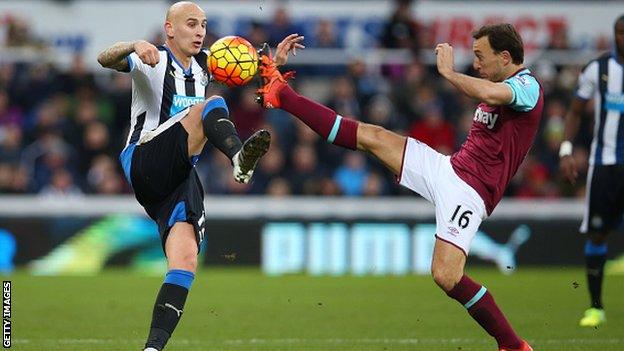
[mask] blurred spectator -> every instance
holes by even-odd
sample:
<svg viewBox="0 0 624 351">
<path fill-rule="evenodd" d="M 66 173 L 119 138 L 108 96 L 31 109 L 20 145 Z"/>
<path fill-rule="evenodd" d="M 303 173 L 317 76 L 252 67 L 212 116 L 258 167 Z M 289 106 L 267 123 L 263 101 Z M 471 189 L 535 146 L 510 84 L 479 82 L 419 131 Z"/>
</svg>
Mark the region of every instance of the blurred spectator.
<svg viewBox="0 0 624 351">
<path fill-rule="evenodd" d="M 52 176 L 50 184 L 43 187 L 39 194 L 43 196 L 50 197 L 66 197 L 79 196 L 83 194 L 79 187 L 76 186 L 73 182 L 73 178 L 70 172 L 62 168 L 55 170 Z"/>
<path fill-rule="evenodd" d="M 406 129 L 405 122 L 403 119 L 394 112 L 394 108 L 390 99 L 386 95 L 379 94 L 371 99 L 366 111 L 366 122 L 382 126 L 386 128 L 400 133 L 402 131 Z"/>
<path fill-rule="evenodd" d="M 336 49 L 342 47 L 337 34 L 334 23 L 328 19 L 320 18 L 316 23 L 314 30 L 314 34 L 311 39 L 306 39 L 306 48 L 325 49 Z M 311 76 L 337 76 L 345 73 L 345 69 L 344 65 L 336 64 L 326 64 L 322 65 L 316 65 L 308 67 L 297 67 L 297 70 L 303 74 Z"/>
<path fill-rule="evenodd" d="M 7 91 L 3 89 L 0 89 L 0 128 L 4 125 L 11 124 L 19 126 L 23 126 L 24 122 L 23 121 L 24 117 L 20 108 L 14 105 L 12 105 L 10 97 Z"/>
<path fill-rule="evenodd" d="M 455 151 L 455 135 L 453 125 L 447 121 L 445 121 L 440 107 L 436 104 L 432 104 L 425 107 L 422 119 L 413 123 L 410 128 L 409 135 L 414 138 L 426 144 L 442 154 L 449 155 Z"/>
<path fill-rule="evenodd" d="M 546 49 L 555 50 L 565 50 L 570 49 L 570 46 L 568 38 L 568 33 L 565 27 L 558 30 L 553 31 L 550 37 L 549 42 Z"/>
<path fill-rule="evenodd" d="M 550 198 L 559 196 L 559 191 L 550 178 L 550 173 L 547 167 L 541 163 L 531 154 L 529 154 L 521 165 L 514 179 L 516 177 L 513 195 L 520 198 L 532 198 L 542 197 Z"/>
<path fill-rule="evenodd" d="M 388 49 L 409 49 L 417 60 L 419 56 L 421 46 L 419 41 L 421 37 L 419 26 L 412 13 L 412 0 L 394 0 L 395 8 L 391 16 L 385 24 L 380 39 L 381 47 Z M 404 75 L 405 66 L 401 64 L 396 64 L 387 64 L 382 67 L 384 74 L 392 79 L 397 79 Z"/>
<path fill-rule="evenodd" d="M 386 185 L 385 181 L 382 176 L 375 172 L 371 172 L 367 177 L 363 189 L 363 195 L 368 197 L 372 197 L 377 196 L 386 195 Z"/>
<path fill-rule="evenodd" d="M 269 35 L 266 30 L 265 26 L 261 23 L 253 20 L 250 24 L 249 31 L 244 36 L 254 47 L 259 48 L 265 43 L 269 43 Z"/>
<path fill-rule="evenodd" d="M 343 116 L 357 119 L 361 114 L 360 104 L 357 98 L 354 85 L 352 81 L 346 77 L 339 77 L 334 80 L 333 88 L 333 92 L 329 100 L 326 104 L 327 106 Z"/>
<path fill-rule="evenodd" d="M 271 180 L 267 187 L 266 194 L 273 197 L 282 197 L 292 195 L 291 187 L 289 181 L 284 178 L 279 177 Z"/>
<path fill-rule="evenodd" d="M 394 49 L 399 48 L 406 48 L 414 51 L 415 52 L 420 49 L 419 38 L 419 25 L 412 13 L 412 6 L 413 0 L 394 0 L 395 8 L 390 18 L 386 23 L 383 30 L 381 38 L 381 43 L 384 48 L 390 48 Z"/>
<path fill-rule="evenodd" d="M 5 21 L 6 31 L 5 46 L 10 47 L 25 47 L 41 49 L 45 47 L 43 41 L 37 38 L 31 33 L 29 25 L 26 20 L 20 17 L 8 16 Z"/>
<path fill-rule="evenodd" d="M 0 63 L 0 86 L 4 89 L 9 89 L 10 91 L 14 89 L 16 69 L 15 64 L 11 63 Z"/>
<path fill-rule="evenodd" d="M 93 89 L 95 85 L 95 78 L 93 73 L 87 67 L 84 58 L 81 54 L 75 54 L 73 57 L 73 61 L 71 65 L 72 69 L 66 72 L 61 72 L 58 76 L 61 86 L 61 91 L 70 94 L 75 94 L 80 87 L 88 87 Z"/>
<path fill-rule="evenodd" d="M 291 185 L 293 194 L 302 195 L 313 195 L 318 194 L 319 189 L 318 182 L 322 177 L 323 173 L 318 163 L 317 155 L 313 147 L 308 144 L 300 144 L 295 147 L 290 160 L 291 166 L 287 175 L 287 178 Z"/>
<path fill-rule="evenodd" d="M 368 72 L 368 68 L 362 59 L 357 58 L 349 61 L 347 76 L 352 80 L 356 95 L 361 106 L 366 105 L 373 96 L 381 91 L 389 90 L 384 81 L 374 76 Z"/>
<path fill-rule="evenodd" d="M 88 171 L 87 178 L 88 185 L 91 193 L 104 194 L 120 194 L 123 190 L 123 183 L 117 169 L 116 161 L 109 156 L 104 154 L 101 154 L 93 159 L 91 166 Z"/>
<path fill-rule="evenodd" d="M 283 177 L 285 172 L 285 157 L 281 148 L 276 144 L 272 144 L 269 151 L 262 159 L 258 167 L 254 173 L 254 175 L 251 187 L 251 192 L 257 194 L 262 194 L 268 191 L 269 185 L 272 181 L 272 179 Z"/>
<path fill-rule="evenodd" d="M 309 47 L 320 48 L 338 48 L 343 47 L 339 40 L 335 27 L 334 22 L 328 19 L 322 18 L 316 22 L 314 40 L 309 45 Z"/>
<path fill-rule="evenodd" d="M 80 171 L 86 174 L 95 158 L 101 155 L 113 154 L 110 143 L 109 132 L 105 124 L 99 121 L 93 121 L 88 124 L 84 130 L 83 134 L 82 147 L 79 163 Z"/>
<path fill-rule="evenodd" d="M 363 195 L 366 182 L 369 176 L 369 172 L 366 166 L 366 159 L 362 153 L 348 152 L 345 157 L 342 165 L 336 171 L 334 175 L 334 179 L 343 193 L 348 196 L 359 196 Z"/>
<path fill-rule="evenodd" d="M 291 22 L 287 9 L 283 7 L 276 8 L 276 10 L 271 21 L 268 22 L 267 26 L 268 38 L 268 42 L 271 47 L 276 47 L 282 39 L 291 34 L 296 33 L 302 34 L 301 28 L 297 25 Z"/>
<path fill-rule="evenodd" d="M 20 159 L 21 153 L 23 147 L 22 142 L 22 131 L 20 127 L 16 125 L 13 124 L 3 127 L 0 126 L 0 161 L 14 164 L 18 164 Z"/>
<path fill-rule="evenodd" d="M 241 140 L 245 140 L 258 130 L 263 123 L 264 125 L 264 109 L 255 100 L 256 97 L 255 92 L 256 88 L 250 85 L 242 89 L 238 102 L 230 107 L 230 115 L 232 120 L 235 124 Z"/>
</svg>

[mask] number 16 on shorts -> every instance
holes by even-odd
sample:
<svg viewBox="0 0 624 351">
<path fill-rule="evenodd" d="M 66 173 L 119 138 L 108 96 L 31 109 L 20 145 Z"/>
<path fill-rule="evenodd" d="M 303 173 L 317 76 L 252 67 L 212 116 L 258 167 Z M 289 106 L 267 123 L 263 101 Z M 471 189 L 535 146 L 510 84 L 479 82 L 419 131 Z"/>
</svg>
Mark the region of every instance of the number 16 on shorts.
<svg viewBox="0 0 624 351">
<path fill-rule="evenodd" d="M 470 245 L 480 225 L 483 216 L 479 213 L 479 209 L 468 205 L 463 204 L 452 207 L 447 207 L 444 214 L 440 213 L 444 219 L 443 221 L 438 221 L 437 228 L 437 237 L 451 243 L 463 250 L 465 254 L 468 254 Z"/>
<path fill-rule="evenodd" d="M 457 223 L 456 223 L 459 227 L 463 229 L 467 228 L 470 223 L 470 217 L 473 213 L 474 212 L 470 210 L 466 210 L 462 212 L 462 205 L 457 205 L 453 214 L 450 221 L 452 223 L 454 223 L 457 218 Z"/>
</svg>

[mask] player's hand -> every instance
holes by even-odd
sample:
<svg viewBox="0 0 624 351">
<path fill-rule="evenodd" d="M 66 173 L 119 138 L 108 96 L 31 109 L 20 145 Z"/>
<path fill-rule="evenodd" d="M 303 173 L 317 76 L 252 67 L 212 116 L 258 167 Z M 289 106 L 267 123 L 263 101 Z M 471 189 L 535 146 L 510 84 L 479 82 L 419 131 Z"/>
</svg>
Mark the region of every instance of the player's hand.
<svg viewBox="0 0 624 351">
<path fill-rule="evenodd" d="M 451 45 L 447 43 L 441 43 L 436 46 L 435 51 L 437 58 L 437 68 L 439 73 L 444 77 L 454 72 L 454 62 L 453 49 Z"/>
<path fill-rule="evenodd" d="M 577 167 L 576 162 L 572 155 L 568 155 L 560 158 L 560 170 L 565 178 L 573 184 L 574 184 L 578 176 L 578 171 Z"/>
<path fill-rule="evenodd" d="M 286 64 L 290 51 L 296 57 L 296 49 L 304 49 L 305 47 L 302 43 L 304 36 L 297 34 L 290 34 L 281 41 L 278 45 L 275 54 L 274 60 L 277 66 Z"/>
<path fill-rule="evenodd" d="M 159 62 L 160 57 L 159 52 L 156 46 L 144 40 L 139 40 L 134 45 L 134 50 L 142 62 L 154 68 Z"/>
</svg>

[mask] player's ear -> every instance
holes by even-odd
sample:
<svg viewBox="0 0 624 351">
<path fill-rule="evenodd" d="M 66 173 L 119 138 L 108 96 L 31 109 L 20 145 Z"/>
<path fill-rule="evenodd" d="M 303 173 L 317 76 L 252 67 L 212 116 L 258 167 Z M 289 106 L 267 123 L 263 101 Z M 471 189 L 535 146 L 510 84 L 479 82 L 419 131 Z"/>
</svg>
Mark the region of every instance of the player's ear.
<svg viewBox="0 0 624 351">
<path fill-rule="evenodd" d="M 170 38 L 174 36 L 173 33 L 173 26 L 171 22 L 170 21 L 166 21 L 164 25 L 164 27 L 165 33 L 167 38 Z"/>
<path fill-rule="evenodd" d="M 506 65 L 512 63 L 513 60 L 512 59 L 511 55 L 508 50 L 504 50 L 499 53 L 499 56 L 503 59 L 503 63 Z"/>
</svg>

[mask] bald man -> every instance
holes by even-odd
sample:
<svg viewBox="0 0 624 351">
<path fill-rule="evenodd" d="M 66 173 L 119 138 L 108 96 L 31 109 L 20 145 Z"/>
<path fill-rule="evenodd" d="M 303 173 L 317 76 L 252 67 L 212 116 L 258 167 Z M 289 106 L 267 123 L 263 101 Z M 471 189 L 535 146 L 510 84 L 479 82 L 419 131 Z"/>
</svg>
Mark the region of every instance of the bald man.
<svg viewBox="0 0 624 351">
<path fill-rule="evenodd" d="M 230 119 L 227 104 L 221 96 L 206 97 L 209 75 L 206 61 L 208 53 L 201 48 L 206 32 L 206 15 L 199 6 L 191 2 L 177 2 L 168 9 L 164 26 L 166 40 L 164 45 L 155 46 L 144 40 L 117 43 L 100 53 L 97 61 L 104 67 L 130 73 L 133 84 L 130 131 L 120 159 L 125 176 L 133 188 L 137 199 L 158 226 L 164 252 L 168 261 L 168 270 L 155 302 L 150 331 L 144 350 L 163 350 L 182 314 L 185 302 L 196 272 L 199 249 L 204 236 L 204 222 L 203 189 L 194 166 L 208 140 L 231 160 L 235 181 L 248 183 L 258 161 L 269 148 L 270 134 L 263 130 L 258 131 L 243 144 L 239 138 L 234 125 Z M 284 39 L 285 45 L 276 53 L 281 63 L 285 63 L 289 50 L 301 47 L 302 36 L 292 35 Z"/>
</svg>

